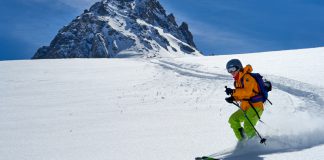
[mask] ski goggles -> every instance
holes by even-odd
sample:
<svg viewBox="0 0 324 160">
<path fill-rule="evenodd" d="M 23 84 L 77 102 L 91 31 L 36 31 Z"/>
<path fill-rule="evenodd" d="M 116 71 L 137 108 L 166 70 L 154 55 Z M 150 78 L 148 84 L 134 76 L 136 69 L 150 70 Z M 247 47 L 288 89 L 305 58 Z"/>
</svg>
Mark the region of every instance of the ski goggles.
<svg viewBox="0 0 324 160">
<path fill-rule="evenodd" d="M 237 69 L 236 67 L 231 67 L 227 69 L 228 73 L 232 73 L 238 70 Z"/>
</svg>

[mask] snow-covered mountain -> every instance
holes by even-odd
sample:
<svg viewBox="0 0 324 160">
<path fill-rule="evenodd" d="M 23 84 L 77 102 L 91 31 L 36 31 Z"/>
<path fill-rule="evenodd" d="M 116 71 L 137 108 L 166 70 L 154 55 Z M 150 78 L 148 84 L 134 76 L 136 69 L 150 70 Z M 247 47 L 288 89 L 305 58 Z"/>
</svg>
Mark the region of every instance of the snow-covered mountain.
<svg viewBox="0 0 324 160">
<path fill-rule="evenodd" d="M 71 160 L 117 160 L 122 159 L 145 160 L 192 160 L 197 156 L 214 154 L 226 150 L 230 152 L 227 160 L 320 160 L 324 159 L 324 120 L 323 116 L 324 112 L 324 62 L 324 48 L 233 55 L 146 59 L 139 58 L 85 59 L 24 60 L 18 61 L 0 61 L 0 160 L 20 160 L 24 159 L 41 160 L 48 159 Z M 248 145 L 243 149 L 234 149 L 236 139 L 227 121 L 230 115 L 236 111 L 236 107 L 225 102 L 224 85 L 232 87 L 233 83 L 232 77 L 227 73 L 225 68 L 226 62 L 233 58 L 239 58 L 244 65 L 251 64 L 255 72 L 259 72 L 273 83 L 273 89 L 268 96 L 274 105 L 267 104 L 261 118 L 265 123 L 258 123 L 256 127 L 261 135 L 267 138 L 267 145 L 258 144 Z"/>
<path fill-rule="evenodd" d="M 201 53 L 197 50 L 191 33 L 188 28 L 188 24 L 184 22 L 179 26 L 176 22 L 173 14 L 167 15 L 165 10 L 157 0 L 103 0 L 96 3 L 82 14 L 72 21 L 69 25 L 62 28 L 51 42 L 50 46 L 44 46 L 38 49 L 32 59 L 51 58 L 99 58 L 122 57 L 171 57 L 189 54 L 192 55 L 201 55 Z"/>
</svg>

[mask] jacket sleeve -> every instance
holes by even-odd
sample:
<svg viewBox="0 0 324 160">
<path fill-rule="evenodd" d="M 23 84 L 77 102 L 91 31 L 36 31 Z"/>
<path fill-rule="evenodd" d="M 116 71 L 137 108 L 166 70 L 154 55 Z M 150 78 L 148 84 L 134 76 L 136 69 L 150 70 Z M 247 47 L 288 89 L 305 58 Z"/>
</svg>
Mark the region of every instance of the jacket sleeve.
<svg viewBox="0 0 324 160">
<path fill-rule="evenodd" d="M 251 76 L 247 74 L 243 78 L 244 87 L 242 88 L 236 88 L 233 93 L 233 98 L 234 96 L 235 100 L 247 100 L 251 98 L 254 94 L 253 89 L 256 84 L 256 83 L 255 79 Z"/>
</svg>

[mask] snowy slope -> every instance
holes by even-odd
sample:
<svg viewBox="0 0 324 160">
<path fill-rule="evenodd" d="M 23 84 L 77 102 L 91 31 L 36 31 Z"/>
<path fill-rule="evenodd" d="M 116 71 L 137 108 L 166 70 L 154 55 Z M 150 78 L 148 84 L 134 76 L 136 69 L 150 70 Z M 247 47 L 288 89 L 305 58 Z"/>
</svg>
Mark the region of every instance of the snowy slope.
<svg viewBox="0 0 324 160">
<path fill-rule="evenodd" d="M 87 59 L 7 61 L 0 61 L 0 159 L 11 160 L 31 159 L 36 160 L 50 159 L 71 160 L 105 160 L 126 159 L 142 160 L 146 159 L 163 160 L 190 160 L 197 156 L 214 154 L 235 146 L 236 140 L 227 122 L 230 115 L 237 108 L 225 102 L 224 85 L 232 86 L 232 79 L 225 70 L 225 63 L 232 58 L 240 58 L 244 64 L 251 64 L 257 72 L 263 73 L 265 77 L 273 82 L 275 88 L 270 94 L 270 99 L 274 105 L 267 105 L 262 118 L 265 124 L 258 123 L 257 128 L 263 136 L 268 138 L 267 146 L 257 144 L 246 147 L 239 157 L 233 157 L 227 159 L 261 159 L 270 160 L 283 159 L 287 160 L 306 159 L 324 159 L 324 139 L 323 116 L 324 74 L 323 63 L 319 62 L 324 58 L 324 48 L 309 49 L 226 56 L 155 59 Z"/>
</svg>

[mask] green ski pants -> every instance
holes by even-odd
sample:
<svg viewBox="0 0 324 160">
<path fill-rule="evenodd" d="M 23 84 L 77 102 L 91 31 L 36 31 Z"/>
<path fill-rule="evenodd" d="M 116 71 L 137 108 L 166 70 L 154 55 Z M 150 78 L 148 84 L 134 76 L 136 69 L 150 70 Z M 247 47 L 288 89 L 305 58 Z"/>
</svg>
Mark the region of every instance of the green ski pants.
<svg viewBox="0 0 324 160">
<path fill-rule="evenodd" d="M 249 121 L 245 118 L 243 111 L 240 109 L 239 109 L 231 115 L 228 122 L 229 122 L 231 127 L 233 130 L 235 135 L 239 141 L 243 139 L 243 138 L 239 129 L 242 128 L 241 124 L 243 121 L 243 126 L 244 134 L 248 137 L 246 138 L 251 138 L 255 136 L 256 134 L 255 130 L 254 129 L 251 125 Z M 253 126 L 255 126 L 259 119 L 255 111 L 257 111 L 260 117 L 261 116 L 263 112 L 264 111 L 256 106 L 254 111 L 254 109 L 251 107 L 246 111 L 245 112 L 250 121 L 252 122 Z"/>
</svg>

